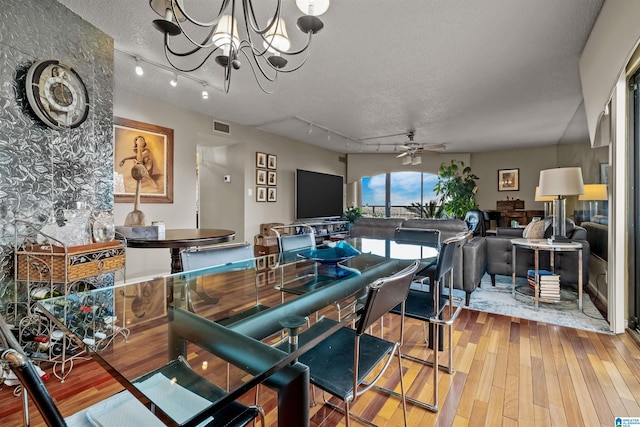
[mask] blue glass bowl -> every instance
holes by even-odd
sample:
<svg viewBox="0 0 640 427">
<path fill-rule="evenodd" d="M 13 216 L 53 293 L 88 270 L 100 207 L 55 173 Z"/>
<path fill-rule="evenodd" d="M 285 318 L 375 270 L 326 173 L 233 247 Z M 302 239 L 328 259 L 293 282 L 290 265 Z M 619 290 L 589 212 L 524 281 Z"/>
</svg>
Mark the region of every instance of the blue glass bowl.
<svg viewBox="0 0 640 427">
<path fill-rule="evenodd" d="M 305 258 L 315 262 L 324 263 L 337 263 L 359 255 L 361 253 L 345 241 L 340 241 L 334 246 L 323 245 L 313 249 L 309 249 L 298 252 L 299 257 Z"/>
</svg>

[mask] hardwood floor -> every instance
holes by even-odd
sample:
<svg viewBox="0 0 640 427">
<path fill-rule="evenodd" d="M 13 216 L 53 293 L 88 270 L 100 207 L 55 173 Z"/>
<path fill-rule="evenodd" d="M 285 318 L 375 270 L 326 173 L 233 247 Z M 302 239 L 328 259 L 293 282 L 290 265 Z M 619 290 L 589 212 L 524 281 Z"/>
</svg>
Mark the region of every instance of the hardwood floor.
<svg viewBox="0 0 640 427">
<path fill-rule="evenodd" d="M 454 326 L 454 375 L 441 374 L 438 389 L 440 412 L 434 413 L 408 404 L 409 426 L 451 425 L 524 426 L 609 426 L 614 425 L 614 416 L 640 416 L 640 348 L 628 334 L 606 335 L 464 309 Z M 54 378 L 46 382 L 63 415 L 69 415 L 122 389 L 95 361 L 79 362 L 63 384 Z M 382 426 L 402 425 L 403 420 L 400 401 L 370 390 L 355 402 L 352 410 Z M 431 368 L 403 359 L 405 383 L 411 396 L 429 399 L 431 391 Z M 2 386 L 0 393 L 0 426 L 20 426 L 22 421 L 21 398 L 12 396 L 13 388 Z M 311 426 L 344 426 L 343 416 L 319 404 L 310 408 Z M 425 353 L 425 345 L 420 343 L 423 326 L 409 319 L 404 351 Z M 267 412 L 267 426 L 277 426 L 277 404 L 275 392 L 261 386 L 260 402 Z M 390 315 L 385 318 L 386 333 L 397 333 L 399 328 L 398 318 Z M 383 379 L 387 386 L 397 387 L 399 378 L 391 367 L 388 378 Z M 41 418 L 32 404 L 33 425 L 41 425 Z M 251 403 L 253 393 L 245 398 Z"/>
</svg>

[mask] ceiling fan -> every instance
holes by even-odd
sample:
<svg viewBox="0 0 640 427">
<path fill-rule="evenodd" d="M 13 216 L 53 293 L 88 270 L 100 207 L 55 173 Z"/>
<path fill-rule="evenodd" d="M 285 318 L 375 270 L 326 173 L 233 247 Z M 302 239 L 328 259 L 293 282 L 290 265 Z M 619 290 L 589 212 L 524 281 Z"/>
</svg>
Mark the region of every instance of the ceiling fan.
<svg viewBox="0 0 640 427">
<path fill-rule="evenodd" d="M 447 146 L 444 144 L 425 145 L 420 143 L 414 142 L 415 132 L 410 130 L 406 135 L 410 139 L 407 143 L 397 146 L 405 151 L 396 156 L 399 158 L 409 156 L 413 158 L 418 154 L 425 150 L 428 151 L 435 151 L 444 150 Z"/>
</svg>

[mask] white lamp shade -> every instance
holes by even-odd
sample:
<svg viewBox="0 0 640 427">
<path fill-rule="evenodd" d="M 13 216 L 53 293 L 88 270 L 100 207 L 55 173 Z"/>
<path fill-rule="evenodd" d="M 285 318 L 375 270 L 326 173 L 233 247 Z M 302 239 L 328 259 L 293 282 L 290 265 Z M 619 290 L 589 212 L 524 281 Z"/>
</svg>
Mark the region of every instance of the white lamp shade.
<svg viewBox="0 0 640 427">
<path fill-rule="evenodd" d="M 586 201 L 593 201 L 608 200 L 607 189 L 606 184 L 585 184 L 584 187 L 584 194 L 580 195 L 578 199 Z"/>
<path fill-rule="evenodd" d="M 170 21 L 174 21 L 173 13 L 167 16 L 167 11 L 171 12 L 171 0 L 150 0 L 149 3 L 151 8 L 159 15 Z M 177 5 L 175 7 L 175 18 L 181 22 L 185 21 L 185 17 L 180 11 Z M 183 4 L 183 0 L 174 0 L 175 3 L 179 4 L 180 7 L 184 7 Z"/>
<path fill-rule="evenodd" d="M 580 167 L 568 167 L 564 168 L 560 168 L 548 169 L 540 171 L 539 182 L 539 196 L 559 196 L 584 194 L 584 187 L 581 169 Z"/>
<path fill-rule="evenodd" d="M 553 196 L 541 196 L 540 193 L 540 187 L 538 186 L 536 186 L 535 193 L 535 201 L 539 201 L 544 202 L 552 201 L 556 198 Z"/>
<path fill-rule="evenodd" d="M 216 46 L 224 48 L 226 55 L 228 49 L 232 43 L 235 50 L 239 47 L 239 42 L 237 22 L 231 15 L 225 14 L 221 18 L 212 37 L 212 41 Z M 230 36 L 232 28 L 234 33 Z"/>
<path fill-rule="evenodd" d="M 319 16 L 325 13 L 328 9 L 330 5 L 330 0 L 296 0 L 296 5 L 304 14 L 314 16 Z"/>
<path fill-rule="evenodd" d="M 264 47 L 268 49 L 269 52 L 275 53 L 277 52 L 274 47 L 282 51 L 287 51 L 290 47 L 290 43 L 287 32 L 284 20 L 282 18 L 278 18 L 276 23 L 269 29 L 265 36 Z"/>
</svg>

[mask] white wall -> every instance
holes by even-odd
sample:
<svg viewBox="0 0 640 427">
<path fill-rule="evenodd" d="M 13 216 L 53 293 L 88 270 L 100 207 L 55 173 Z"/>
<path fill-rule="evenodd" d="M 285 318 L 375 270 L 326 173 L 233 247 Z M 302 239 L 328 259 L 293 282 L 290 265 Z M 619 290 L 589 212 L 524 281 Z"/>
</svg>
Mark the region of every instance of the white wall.
<svg viewBox="0 0 640 427">
<path fill-rule="evenodd" d="M 534 202 L 535 189 L 539 181 L 539 172 L 543 169 L 552 168 L 557 166 L 556 146 L 545 146 L 477 153 L 473 153 L 471 158 L 472 171 L 479 177 L 478 183 L 479 189 L 476 198 L 481 209 L 486 210 L 496 209 L 496 200 L 519 199 L 525 201 L 525 209 L 536 210 L 544 210 L 543 202 Z M 519 191 L 498 191 L 498 169 L 515 169 L 519 169 Z"/>
<path fill-rule="evenodd" d="M 253 236 L 259 232 L 259 224 L 269 222 L 289 223 L 295 221 L 294 192 L 295 172 L 297 168 L 340 175 L 346 175 L 346 165 L 340 161 L 338 153 L 230 122 L 230 134 L 227 138 L 212 132 L 212 118 L 201 114 L 179 109 L 160 101 L 116 90 L 114 94 L 114 116 L 122 117 L 174 129 L 174 204 L 142 204 L 141 209 L 145 214 L 148 222 L 161 219 L 169 229 L 196 227 L 196 153 L 199 149 L 205 156 L 202 166 L 207 185 L 202 194 L 202 227 L 234 229 L 238 239 L 253 242 Z M 169 251 L 165 249 L 129 249 L 127 251 L 127 278 L 167 274 L 170 269 Z M 277 203 L 255 202 L 255 155 L 256 151 L 276 155 L 278 160 L 277 171 Z M 133 203 L 117 203 L 114 208 L 115 224 L 123 224 L 127 213 L 133 210 Z M 229 186 L 223 182 L 222 177 L 229 173 L 233 179 Z M 248 196 L 249 188 L 254 194 Z"/>
</svg>

